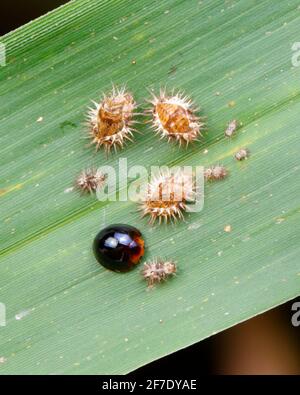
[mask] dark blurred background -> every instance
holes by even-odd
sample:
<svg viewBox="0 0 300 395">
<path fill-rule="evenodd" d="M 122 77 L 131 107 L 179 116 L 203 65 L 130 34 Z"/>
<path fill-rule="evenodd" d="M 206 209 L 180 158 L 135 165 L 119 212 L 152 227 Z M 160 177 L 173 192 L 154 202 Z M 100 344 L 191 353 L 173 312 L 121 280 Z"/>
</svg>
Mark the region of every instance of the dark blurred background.
<svg viewBox="0 0 300 395">
<path fill-rule="evenodd" d="M 185 374 L 197 376 L 203 374 L 248 375 L 252 374 L 259 375 L 300 375 L 300 326 L 294 327 L 291 322 L 292 313 L 291 308 L 293 303 L 300 302 L 300 298 L 298 298 L 227 330 L 210 338 L 147 365 L 135 371 L 137 375 L 149 377 L 154 376 L 165 376 L 167 371 L 171 377 L 178 376 L 183 378 Z"/>
<path fill-rule="evenodd" d="M 148 377 L 166 375 L 167 372 L 173 375 L 184 376 L 185 373 L 198 375 L 215 373 L 224 374 L 300 374 L 300 326 L 294 327 L 291 322 L 292 313 L 291 308 L 294 300 L 268 312 L 194 345 L 145 366 L 134 372 L 134 374 Z M 67 2 L 60 0 L 12 0 L 5 2 L 1 2 L 0 8 L 1 22 L 0 27 L 2 35 Z"/>
<path fill-rule="evenodd" d="M 4 35 L 4 34 L 13 30 L 20 26 L 54 9 L 63 4 L 69 1 L 55 0 L 1 0 L 0 5 L 0 14 L 1 18 L 0 27 L 0 35 Z"/>
</svg>

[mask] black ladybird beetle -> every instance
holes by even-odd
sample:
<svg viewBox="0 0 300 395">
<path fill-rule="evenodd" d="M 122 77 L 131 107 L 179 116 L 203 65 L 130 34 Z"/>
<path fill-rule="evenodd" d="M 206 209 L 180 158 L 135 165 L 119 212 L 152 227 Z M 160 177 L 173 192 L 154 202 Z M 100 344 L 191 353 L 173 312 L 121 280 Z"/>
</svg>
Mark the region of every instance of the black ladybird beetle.
<svg viewBox="0 0 300 395">
<path fill-rule="evenodd" d="M 128 271 L 137 265 L 144 254 L 144 241 L 142 237 L 141 232 L 137 229 L 135 227 L 123 224 L 117 224 L 108 226 L 100 231 L 94 239 L 93 248 L 95 256 L 98 262 L 106 268 L 110 270 L 121 272 Z"/>
</svg>

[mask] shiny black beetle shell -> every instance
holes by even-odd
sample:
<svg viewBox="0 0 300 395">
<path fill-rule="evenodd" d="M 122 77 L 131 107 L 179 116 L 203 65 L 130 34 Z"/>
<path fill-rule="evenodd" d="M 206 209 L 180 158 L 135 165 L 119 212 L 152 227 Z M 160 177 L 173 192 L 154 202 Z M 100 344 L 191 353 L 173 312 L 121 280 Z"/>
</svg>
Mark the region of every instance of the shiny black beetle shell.
<svg viewBox="0 0 300 395">
<path fill-rule="evenodd" d="M 123 224 L 113 224 L 115 225 L 110 225 L 100 231 L 94 239 L 93 250 L 97 261 L 107 269 L 120 272 L 128 271 L 137 265 L 144 254 L 144 241 L 140 231 L 136 228 L 132 226 Z"/>
</svg>

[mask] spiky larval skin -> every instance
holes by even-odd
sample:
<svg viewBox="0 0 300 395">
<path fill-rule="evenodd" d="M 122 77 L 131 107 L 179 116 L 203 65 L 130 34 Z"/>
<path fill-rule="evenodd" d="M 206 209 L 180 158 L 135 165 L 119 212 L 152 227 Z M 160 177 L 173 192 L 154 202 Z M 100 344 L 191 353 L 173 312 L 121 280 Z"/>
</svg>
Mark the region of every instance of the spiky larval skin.
<svg viewBox="0 0 300 395">
<path fill-rule="evenodd" d="M 169 95 L 164 91 L 162 89 L 158 97 L 152 94 L 153 98 L 150 101 L 153 107 L 147 112 L 151 112 L 153 117 L 153 127 L 156 132 L 161 135 L 161 138 L 167 138 L 168 141 L 175 140 L 180 144 L 184 143 L 187 145 L 201 136 L 201 131 L 204 125 L 201 121 L 200 118 L 195 115 L 195 110 L 192 102 L 188 97 L 181 93 Z"/>
<path fill-rule="evenodd" d="M 134 129 L 132 128 L 134 112 L 136 105 L 132 95 L 123 86 L 120 90 L 114 87 L 108 95 L 104 95 L 103 99 L 100 103 L 94 102 L 95 108 L 90 108 L 88 115 L 88 121 L 90 129 L 90 135 L 92 140 L 92 144 L 96 144 L 96 151 L 102 146 L 108 154 L 113 146 L 114 150 L 118 146 L 122 148 L 125 140 L 131 140 Z"/>
<path fill-rule="evenodd" d="M 227 169 L 224 166 L 220 165 L 216 165 L 205 169 L 204 172 L 204 176 L 205 180 L 209 181 L 216 180 L 221 180 L 227 177 L 228 173 Z"/>
<path fill-rule="evenodd" d="M 161 172 L 155 177 L 152 177 L 150 182 L 147 187 L 147 191 L 141 204 L 141 209 L 143 212 L 143 216 L 150 215 L 150 224 L 154 224 L 157 219 L 159 224 L 163 221 L 183 219 L 183 212 L 187 210 L 187 203 L 194 201 L 196 195 L 195 184 L 191 175 L 186 174 L 181 170 L 174 173 L 169 171 Z"/>
<path fill-rule="evenodd" d="M 106 176 L 103 173 L 98 170 L 92 169 L 88 169 L 83 171 L 82 171 L 76 180 L 76 187 L 82 191 L 84 193 L 92 193 L 94 192 L 99 188 L 105 185 Z"/>
<path fill-rule="evenodd" d="M 156 258 L 151 261 L 144 263 L 144 267 L 142 270 L 142 274 L 144 278 L 147 282 L 149 288 L 152 288 L 155 284 L 168 279 L 168 277 L 175 275 L 177 270 L 176 263 L 172 260 L 164 260 L 160 258 Z"/>
</svg>

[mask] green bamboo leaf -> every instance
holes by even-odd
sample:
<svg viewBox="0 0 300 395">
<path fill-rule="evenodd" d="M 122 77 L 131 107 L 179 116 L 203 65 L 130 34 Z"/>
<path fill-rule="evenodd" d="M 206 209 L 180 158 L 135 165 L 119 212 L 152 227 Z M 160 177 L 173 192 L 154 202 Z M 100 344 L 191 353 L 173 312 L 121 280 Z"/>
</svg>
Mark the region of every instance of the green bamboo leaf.
<svg viewBox="0 0 300 395">
<path fill-rule="evenodd" d="M 299 38 L 300 13 L 297 0 L 288 2 L 215 0 L 206 2 L 174 0 L 153 1 L 114 1 L 76 0 L 0 39 L 6 45 L 7 65 L 0 68 L 1 84 L 1 251 L 0 276 L 0 301 L 6 305 L 6 327 L 0 327 L 0 373 L 69 373 L 125 373 L 156 359 L 203 339 L 299 295 L 300 283 L 299 251 L 300 211 L 299 155 L 300 67 L 292 66 L 292 46 Z M 94 197 L 82 197 L 70 189 L 77 174 L 87 166 L 113 165 L 117 170 L 119 158 L 128 158 L 128 165 L 204 165 L 223 163 L 230 171 L 229 179 L 206 186 L 203 212 L 187 215 L 186 221 L 174 226 L 149 227 L 132 202 L 98 202 Z M 147 88 L 159 89 L 159 84 L 183 89 L 192 96 L 207 118 L 207 131 L 202 141 L 185 150 L 158 140 L 145 124 L 141 126 L 142 134 L 122 151 L 106 159 L 104 153 L 87 148 L 83 123 L 90 100 L 99 98 L 102 91 L 110 89 L 112 83 L 126 83 L 141 103 L 148 95 Z M 128 223 L 141 229 L 147 242 L 147 258 L 160 255 L 177 259 L 179 270 L 178 277 L 149 292 L 137 269 L 125 275 L 108 272 L 97 264 L 90 249 L 93 238 L 104 224 Z M 232 118 L 243 123 L 235 138 L 225 140 L 224 129 Z M 233 159 L 233 154 L 244 145 L 252 151 L 249 160 L 240 163 Z M 226 225 L 231 225 L 231 232 L 223 232 Z"/>
</svg>

